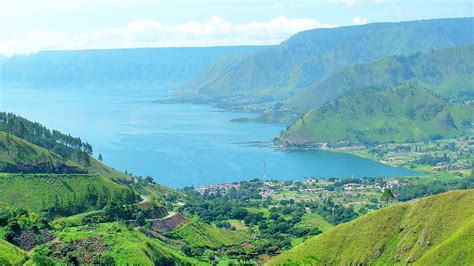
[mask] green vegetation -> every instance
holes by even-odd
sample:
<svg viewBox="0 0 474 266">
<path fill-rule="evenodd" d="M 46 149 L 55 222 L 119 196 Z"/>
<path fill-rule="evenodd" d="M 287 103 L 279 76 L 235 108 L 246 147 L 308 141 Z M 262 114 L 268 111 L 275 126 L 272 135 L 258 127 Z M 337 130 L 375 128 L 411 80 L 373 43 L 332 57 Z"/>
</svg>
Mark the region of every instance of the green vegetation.
<svg viewBox="0 0 474 266">
<path fill-rule="evenodd" d="M 7 133 L 0 131 L 0 172 L 18 172 L 39 173 L 43 172 L 58 173 L 85 173 L 86 171 L 82 166 L 71 160 L 66 159 L 55 153 L 49 151 L 27 141 L 11 135 Z"/>
<path fill-rule="evenodd" d="M 235 246 L 247 241 L 250 241 L 250 237 L 244 233 L 240 232 L 227 230 L 218 228 L 208 224 L 198 221 L 192 221 L 167 234 L 166 235 L 171 238 L 176 239 L 181 239 L 188 243 L 190 247 L 198 247 L 205 248 L 218 249 L 222 247 Z"/>
<path fill-rule="evenodd" d="M 310 111 L 283 133 L 278 141 L 286 145 L 302 145 L 310 143 L 321 143 L 328 142 L 332 144 L 343 143 L 362 143 L 367 144 L 395 142 L 403 143 L 421 141 L 427 141 L 460 136 L 465 133 L 464 126 L 471 127 L 470 123 L 459 120 L 465 115 L 460 115 L 446 103 L 431 92 L 415 84 L 407 84 L 384 90 L 369 88 L 351 91 L 339 98 L 326 104 L 320 108 Z M 474 113 L 474 105 L 465 105 L 464 110 Z"/>
<path fill-rule="evenodd" d="M 274 265 L 329 264 L 393 264 L 400 263 L 404 264 L 413 263 L 423 265 L 428 262 L 447 263 L 451 261 L 457 264 L 468 264 L 473 261 L 474 247 L 473 229 L 474 209 L 471 204 L 474 199 L 474 190 L 467 190 L 463 191 L 454 191 L 422 199 L 412 203 L 398 204 L 370 213 L 351 222 L 337 226 L 309 240 L 272 260 L 269 264 Z M 447 255 L 441 261 L 437 260 L 443 255 Z"/>
<path fill-rule="evenodd" d="M 89 157 L 93 152 L 92 146 L 88 143 L 83 141 L 78 137 L 74 137 L 62 133 L 56 130 L 50 130 L 38 123 L 30 121 L 24 118 L 11 113 L 0 112 L 0 131 L 7 132 L 9 137 L 13 135 L 37 145 L 45 149 L 50 150 L 66 159 L 73 159 L 78 163 L 84 166 L 90 165 Z"/>
<path fill-rule="evenodd" d="M 104 223 L 68 228 L 58 234 L 58 241 L 46 245 L 36 250 L 32 257 L 34 261 L 35 255 L 40 256 L 44 259 L 53 261 L 55 263 L 64 263 L 77 261 L 81 263 L 95 263 L 102 262 L 106 259 L 118 265 L 128 264 L 135 265 L 148 265 L 195 264 L 198 262 L 188 258 L 179 252 L 171 248 L 161 241 L 148 237 L 137 229 L 132 229 L 120 223 L 117 222 L 113 223 Z"/>
<path fill-rule="evenodd" d="M 26 261 L 27 255 L 26 257 L 26 252 L 20 249 L 6 241 L 2 239 L 0 239 L 0 249 L 1 253 L 0 258 L 0 264 L 3 265 L 19 265 Z"/>
<path fill-rule="evenodd" d="M 114 182 L 98 174 L 72 174 L 68 175 L 50 174 L 0 174 L 0 204 L 22 208 L 37 212 L 50 210 L 56 212 L 66 212 L 66 214 L 73 214 L 92 209 L 102 208 L 109 200 L 116 199 L 122 199 L 126 202 L 133 202 L 136 196 L 133 191 Z"/>
<path fill-rule="evenodd" d="M 255 179 L 250 181 L 243 181 L 230 184 L 224 184 L 201 189 L 197 191 L 191 188 L 186 188 L 182 190 L 187 196 L 187 204 L 179 209 L 183 212 L 195 216 L 208 223 L 212 223 L 231 232 L 235 231 L 244 232 L 255 237 L 246 241 L 249 244 L 234 253 L 243 258 L 250 258 L 267 254 L 273 255 L 289 248 L 297 241 L 312 235 L 316 235 L 336 224 L 352 220 L 359 215 L 352 206 L 342 204 L 334 194 L 324 195 L 312 193 L 306 198 L 300 198 L 290 196 L 303 194 L 301 190 L 314 189 L 312 185 L 306 185 L 300 181 L 272 182 Z M 204 232 L 209 236 L 208 230 L 199 228 L 191 224 L 181 227 L 177 232 L 183 229 L 194 234 L 192 240 L 201 244 L 210 241 L 200 236 L 198 232 Z M 280 193 L 285 196 L 280 198 Z M 176 235 L 175 231 L 170 235 Z M 221 246 L 227 246 L 223 242 Z"/>
</svg>

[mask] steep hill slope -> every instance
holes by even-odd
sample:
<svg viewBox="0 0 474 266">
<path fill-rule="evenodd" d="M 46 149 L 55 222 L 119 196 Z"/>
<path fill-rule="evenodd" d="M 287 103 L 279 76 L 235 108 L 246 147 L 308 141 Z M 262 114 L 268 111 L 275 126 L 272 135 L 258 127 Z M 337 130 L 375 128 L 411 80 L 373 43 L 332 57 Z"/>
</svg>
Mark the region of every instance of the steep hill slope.
<svg viewBox="0 0 474 266">
<path fill-rule="evenodd" d="M 462 101 L 474 99 L 473 87 L 474 81 L 474 45 L 469 45 L 439 50 L 435 50 L 425 54 L 418 53 L 407 56 L 391 56 L 374 62 L 352 66 L 336 72 L 317 85 L 289 99 L 283 107 L 293 109 L 299 112 L 305 112 L 318 107 L 350 90 L 358 89 L 366 87 L 376 87 L 385 88 L 395 86 L 407 82 L 415 81 L 442 96 L 454 101 Z"/>
<path fill-rule="evenodd" d="M 390 89 L 382 90 L 370 88 L 352 91 L 337 99 L 309 112 L 281 134 L 280 141 L 289 144 L 303 144 L 317 142 L 324 142 L 335 143 L 339 142 L 362 143 L 412 142 L 459 136 L 463 134 L 462 125 L 468 124 L 469 120 L 462 120 L 473 116 L 468 110 L 473 111 L 473 105 L 465 105 L 465 109 L 453 108 L 438 97 L 432 92 L 416 84 L 406 84 Z"/>
<path fill-rule="evenodd" d="M 26 252 L 20 249 L 6 241 L 2 239 L 0 239 L 0 265 L 20 265 L 27 260 Z"/>
<path fill-rule="evenodd" d="M 64 209 L 69 215 L 90 209 L 102 208 L 110 199 L 122 199 L 130 201 L 135 201 L 135 194 L 127 188 L 113 182 L 109 179 L 103 176 L 96 174 L 71 174 L 67 175 L 45 174 L 10 174 L 2 173 L 0 176 L 0 204 L 10 206 L 17 208 L 22 208 L 37 212 L 51 208 Z"/>
<path fill-rule="evenodd" d="M 474 18 L 461 18 L 459 19 L 444 19 L 391 23 L 377 23 L 360 26 L 343 27 L 328 29 L 317 29 L 299 33 L 277 46 L 267 48 L 241 57 L 227 58 L 218 62 L 206 73 L 190 82 L 178 91 L 178 98 L 183 100 L 207 102 L 224 102 L 230 105 L 237 103 L 267 102 L 286 98 L 311 86 L 325 78 L 333 72 L 353 64 L 368 62 L 391 55 L 404 55 L 467 44 L 474 42 L 472 31 L 474 23 Z"/>
<path fill-rule="evenodd" d="M 58 234 L 57 241 L 46 244 L 47 248 L 38 249 L 33 252 L 31 261 L 35 261 L 35 257 L 40 257 L 51 264 L 67 264 L 67 258 L 75 257 L 75 260 L 82 264 L 100 264 L 127 265 L 196 265 L 199 261 L 187 257 L 179 251 L 172 248 L 167 244 L 158 239 L 147 236 L 137 229 L 127 227 L 122 223 L 117 222 L 113 223 L 103 223 L 95 225 L 91 225 L 72 227 Z"/>
<path fill-rule="evenodd" d="M 167 234 L 167 236 L 176 239 L 180 239 L 186 242 L 189 246 L 194 247 L 201 247 L 206 248 L 217 249 L 228 246 L 236 246 L 246 241 L 251 240 L 249 236 L 241 232 L 223 230 L 208 224 L 198 221 L 192 221 Z"/>
<path fill-rule="evenodd" d="M 353 221 L 335 227 L 318 236 L 311 239 L 270 261 L 269 265 L 305 265 L 334 264 L 338 265 L 359 264 L 392 265 L 396 263 L 406 264 L 413 263 L 420 265 L 429 265 L 430 263 L 450 265 L 453 263 L 459 265 L 468 265 L 474 261 L 474 209 L 472 205 L 474 198 L 474 190 L 467 190 L 463 191 L 454 191 L 422 199 L 412 203 L 394 205 L 368 214 Z"/>
<path fill-rule="evenodd" d="M 32 86 L 43 89 L 52 88 L 70 88 L 74 89 L 83 88 L 157 88 L 161 89 L 188 81 L 195 77 L 225 55 L 255 50 L 260 47 L 243 46 L 233 47 L 179 48 L 147 48 L 71 51 L 45 51 L 25 56 L 15 56 L 8 58 L 0 58 L 0 80 L 3 86 Z"/>
<path fill-rule="evenodd" d="M 27 141 L 1 131 L 0 132 L 0 172 L 17 173 L 23 172 L 24 173 L 84 173 L 88 172 L 85 168 L 69 159 L 65 159 L 56 153 L 48 151 L 38 146 Z"/>
</svg>

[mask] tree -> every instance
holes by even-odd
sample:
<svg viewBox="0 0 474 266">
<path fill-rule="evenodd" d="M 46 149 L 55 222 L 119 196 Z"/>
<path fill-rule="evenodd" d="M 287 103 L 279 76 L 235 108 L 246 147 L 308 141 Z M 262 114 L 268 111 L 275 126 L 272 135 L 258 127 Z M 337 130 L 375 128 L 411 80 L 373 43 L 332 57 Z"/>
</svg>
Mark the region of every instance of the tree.
<svg viewBox="0 0 474 266">
<path fill-rule="evenodd" d="M 386 188 L 385 188 L 382 194 L 381 199 L 387 202 L 385 203 L 388 205 L 389 200 L 394 199 L 394 195 L 392 191 L 390 189 Z"/>
<path fill-rule="evenodd" d="M 103 161 L 103 157 L 101 153 L 99 153 L 98 158 L 98 160 L 102 162 Z"/>
<path fill-rule="evenodd" d="M 28 131 L 27 130 L 27 129 L 23 123 L 19 123 L 19 134 L 20 140 L 22 143 L 24 138 L 25 140 Z"/>
</svg>

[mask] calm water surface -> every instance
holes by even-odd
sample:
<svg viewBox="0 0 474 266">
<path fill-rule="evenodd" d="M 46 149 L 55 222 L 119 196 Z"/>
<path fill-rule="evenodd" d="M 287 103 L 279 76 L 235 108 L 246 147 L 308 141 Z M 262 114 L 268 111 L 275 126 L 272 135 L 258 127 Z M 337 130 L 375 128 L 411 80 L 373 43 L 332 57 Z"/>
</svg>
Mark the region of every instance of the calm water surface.
<svg viewBox="0 0 474 266">
<path fill-rule="evenodd" d="M 299 179 L 309 176 L 330 176 L 345 177 L 414 175 L 406 169 L 389 167 L 382 164 L 350 155 L 318 151 L 285 152 L 275 151 L 269 143 L 284 126 L 278 125 L 249 123 L 243 124 L 228 122 L 233 118 L 253 115 L 223 112 L 208 106 L 180 104 L 155 104 L 151 102 L 159 97 L 156 92 L 124 90 L 100 90 L 80 89 L 64 91 L 45 89 L 8 89 L 2 88 L 0 92 L 0 109 L 18 114 L 41 123 L 52 129 L 57 129 L 75 136 L 79 136 L 93 145 L 96 154 L 102 153 L 104 162 L 120 170 L 127 170 L 138 175 L 151 175 L 160 183 L 173 187 L 195 186 L 264 177 L 264 162 L 267 170 L 266 178 L 289 179 Z"/>
</svg>

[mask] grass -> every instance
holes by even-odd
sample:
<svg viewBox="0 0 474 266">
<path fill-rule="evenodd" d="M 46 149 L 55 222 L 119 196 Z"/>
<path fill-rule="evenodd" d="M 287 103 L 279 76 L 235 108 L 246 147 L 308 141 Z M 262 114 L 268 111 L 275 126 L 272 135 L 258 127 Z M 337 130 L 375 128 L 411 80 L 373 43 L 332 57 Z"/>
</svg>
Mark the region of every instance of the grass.
<svg viewBox="0 0 474 266">
<path fill-rule="evenodd" d="M 127 190 L 127 188 L 116 183 L 107 178 L 97 174 L 73 174 L 69 175 L 51 174 L 6 174 L 4 173 L 0 175 L 0 204 L 5 204 L 17 208 L 22 208 L 37 212 L 47 208 L 54 207 L 57 201 L 62 206 L 67 206 L 68 203 L 77 204 L 82 203 L 87 196 L 92 193 L 108 198 L 119 196 Z"/>
<path fill-rule="evenodd" d="M 178 251 L 171 248 L 164 243 L 156 239 L 150 238 L 146 236 L 137 229 L 132 229 L 128 228 L 123 224 L 115 222 L 116 223 L 105 223 L 89 226 L 83 226 L 68 228 L 58 234 L 58 239 L 65 242 L 92 237 L 101 237 L 107 248 L 106 254 L 114 258 L 116 265 L 161 265 L 165 264 L 170 265 L 196 264 L 196 261 L 187 257 Z"/>
<path fill-rule="evenodd" d="M 23 264 L 24 261 L 26 261 L 26 254 L 27 253 L 22 250 L 2 239 L 0 239 L 0 265 L 19 265 Z"/>
<path fill-rule="evenodd" d="M 221 229 L 204 223 L 196 220 L 188 224 L 182 226 L 172 232 L 168 233 L 167 236 L 177 239 L 181 239 L 185 241 L 189 246 L 194 247 L 204 247 L 213 249 L 217 249 L 226 246 L 235 246 L 250 240 L 249 236 L 242 232 L 233 231 Z"/>
<path fill-rule="evenodd" d="M 249 228 L 240 220 L 232 219 L 230 219 L 226 221 L 230 223 L 232 227 L 236 228 L 237 231 L 245 231 Z"/>
<path fill-rule="evenodd" d="M 382 143 L 394 142 L 401 143 L 420 141 L 429 141 L 435 134 L 447 138 L 455 137 L 464 135 L 460 121 L 455 119 L 458 115 L 456 109 L 452 109 L 452 105 L 445 102 L 430 91 L 416 84 L 406 84 L 393 88 L 384 90 L 369 88 L 352 91 L 318 109 L 314 109 L 306 114 L 281 135 L 281 140 L 299 144 L 318 142 L 338 143 L 344 141 L 355 143 L 377 142 Z M 463 108 L 473 110 L 471 105 Z"/>
<path fill-rule="evenodd" d="M 91 211 L 78 214 L 66 217 L 57 218 L 52 222 L 53 226 L 59 229 L 64 228 L 71 227 L 75 227 L 83 225 L 83 219 L 90 216 L 103 212 L 104 211 L 98 210 L 94 210 L 96 211 Z"/>
<path fill-rule="evenodd" d="M 357 264 L 378 264 L 382 265 L 413 262 L 422 265 L 430 265 L 430 261 L 436 264 L 447 264 L 454 261 L 458 264 L 469 264 L 472 260 L 474 252 L 473 226 L 474 212 L 472 205 L 474 198 L 474 190 L 467 190 L 463 191 L 454 191 L 422 199 L 418 201 L 390 206 L 368 214 L 351 222 L 339 225 L 311 239 L 270 261 L 270 265 L 332 264 L 340 265 Z"/>
<path fill-rule="evenodd" d="M 61 156 L 15 136 L 11 136 L 7 138 L 7 133 L 0 131 L 0 171 L 7 172 L 35 172 L 56 171 L 61 172 L 65 171 L 76 172 L 85 172 L 86 170 L 81 166 L 71 160 L 63 159 Z"/>
<path fill-rule="evenodd" d="M 335 226 L 326 221 L 325 219 L 318 214 L 314 213 L 307 213 L 302 217 L 302 221 L 295 226 L 299 227 L 310 228 L 315 226 L 323 232 L 324 232 Z"/>
</svg>

